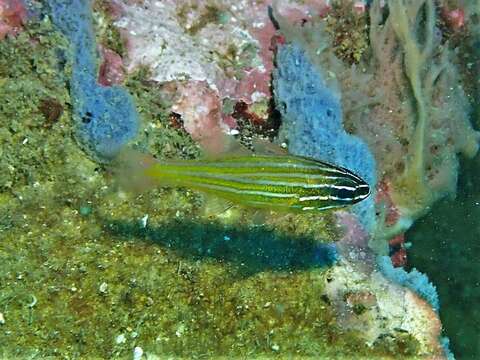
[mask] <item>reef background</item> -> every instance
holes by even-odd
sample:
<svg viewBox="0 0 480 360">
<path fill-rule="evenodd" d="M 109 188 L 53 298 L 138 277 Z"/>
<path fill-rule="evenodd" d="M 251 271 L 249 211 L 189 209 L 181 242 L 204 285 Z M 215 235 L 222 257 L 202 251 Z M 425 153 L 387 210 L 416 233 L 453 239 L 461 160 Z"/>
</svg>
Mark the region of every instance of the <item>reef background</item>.
<svg viewBox="0 0 480 360">
<path fill-rule="evenodd" d="M 210 1 L 201 6 L 186 0 L 181 7 L 168 0 L 158 9 L 156 2 L 95 1 L 91 10 L 83 1 L 32 1 L 0 0 L 0 356 L 4 358 L 129 358 L 196 357 L 385 359 L 452 358 L 445 335 L 450 336 L 457 356 L 476 356 L 477 310 L 458 309 L 450 299 L 461 294 L 474 309 L 478 269 L 465 259 L 475 255 L 476 164 L 459 173 L 457 154 L 474 157 L 478 148 L 478 135 L 470 125 L 478 115 L 478 84 L 464 80 L 478 75 L 478 58 L 474 51 L 479 27 L 475 6 L 451 1 L 389 2 L 389 12 L 381 1 L 365 2 L 283 1 L 276 5 L 277 32 L 267 10 L 270 2 Z M 267 140 L 309 156 L 328 157 L 363 174 L 376 190 L 370 202 L 347 212 L 301 215 L 268 214 L 260 218 L 250 209 L 233 209 L 217 214 L 208 209 L 208 198 L 187 189 L 154 189 L 138 195 L 123 192 L 109 172 L 110 151 L 128 143 L 159 158 L 198 158 L 209 144 L 217 148 L 224 133 L 236 136 L 247 147 L 254 148 L 254 140 Z M 440 299 L 427 277 L 416 270 L 404 271 L 409 240 L 413 243 L 412 264 L 438 282 Z M 438 204 L 439 218 L 458 210 L 458 224 L 421 218 Z M 471 228 L 463 243 L 445 240 L 449 230 Z M 457 174 L 461 188 L 455 203 L 436 201 L 456 193 Z M 151 11 L 164 21 L 157 29 L 144 15 Z M 410 21 L 399 27 L 394 16 L 408 10 Z M 279 91 L 292 76 L 296 81 L 290 91 Z M 453 293 L 450 274 L 462 283 Z M 180 33 L 173 47 L 163 40 Z M 75 28 L 61 27 L 73 17 Z M 418 227 L 402 235 L 418 219 Z M 437 247 L 441 244 L 450 248 L 447 254 Z M 440 317 L 448 327 L 443 334 Z M 77 18 L 72 8 L 86 15 Z M 458 311 L 467 310 L 458 322 Z"/>
</svg>

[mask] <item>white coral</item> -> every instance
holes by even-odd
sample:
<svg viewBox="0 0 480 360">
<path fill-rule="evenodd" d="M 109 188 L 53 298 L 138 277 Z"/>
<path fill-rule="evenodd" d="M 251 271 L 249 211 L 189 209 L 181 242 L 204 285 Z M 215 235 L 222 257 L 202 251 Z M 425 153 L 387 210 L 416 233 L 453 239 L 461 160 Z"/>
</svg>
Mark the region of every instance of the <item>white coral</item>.
<svg viewBox="0 0 480 360">
<path fill-rule="evenodd" d="M 126 33 L 128 40 L 128 70 L 131 71 L 140 65 L 147 65 L 152 71 L 152 80 L 163 82 L 178 80 L 187 80 L 206 81 L 213 90 L 217 88 L 217 82 L 226 77 L 219 63 L 229 46 L 233 45 L 238 49 L 243 49 L 248 44 L 258 47 L 257 41 L 251 37 L 246 28 L 245 22 L 233 18 L 225 24 L 208 23 L 198 33 L 192 34 L 187 31 L 193 18 L 197 18 L 201 15 L 197 7 L 191 6 L 183 19 L 179 14 L 182 6 L 190 7 L 188 0 L 178 1 L 169 0 L 163 1 L 144 0 L 141 4 L 124 0 L 122 4 L 123 14 L 114 24 Z M 245 6 L 244 1 L 236 5 L 238 11 Z M 225 4 L 219 3 L 219 8 Z"/>
</svg>

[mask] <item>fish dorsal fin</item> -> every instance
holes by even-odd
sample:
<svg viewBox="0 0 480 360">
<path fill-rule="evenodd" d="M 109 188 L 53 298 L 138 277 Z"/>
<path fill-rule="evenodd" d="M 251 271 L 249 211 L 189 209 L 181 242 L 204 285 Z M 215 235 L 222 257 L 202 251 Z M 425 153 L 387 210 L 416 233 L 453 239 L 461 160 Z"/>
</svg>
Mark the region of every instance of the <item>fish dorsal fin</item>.
<svg viewBox="0 0 480 360">
<path fill-rule="evenodd" d="M 288 154 L 287 150 L 276 144 L 271 142 L 267 139 L 261 138 L 255 138 L 251 139 L 251 149 L 241 143 L 239 139 L 231 135 L 225 134 L 219 142 L 222 146 L 218 147 L 218 145 L 213 152 L 211 147 L 204 147 L 204 154 L 207 159 L 220 159 L 228 157 L 235 157 L 250 156 L 254 154 L 261 155 L 273 155 L 284 156 Z"/>
<path fill-rule="evenodd" d="M 253 152 L 245 146 L 237 139 L 231 136 L 232 140 L 228 143 L 226 151 L 224 154 L 226 156 L 248 156 L 253 154 Z"/>
<path fill-rule="evenodd" d="M 220 160 L 224 158 L 231 157 L 249 156 L 253 154 L 253 152 L 243 145 L 238 139 L 231 135 L 224 134 L 223 138 L 221 140 L 222 146 L 212 151 L 212 149 L 204 147 L 204 157 L 210 160 Z"/>
<path fill-rule="evenodd" d="M 255 153 L 259 155 L 273 155 L 284 156 L 288 154 L 287 150 L 278 145 L 273 143 L 266 139 L 259 138 L 255 138 L 253 139 L 252 140 L 252 145 Z"/>
</svg>

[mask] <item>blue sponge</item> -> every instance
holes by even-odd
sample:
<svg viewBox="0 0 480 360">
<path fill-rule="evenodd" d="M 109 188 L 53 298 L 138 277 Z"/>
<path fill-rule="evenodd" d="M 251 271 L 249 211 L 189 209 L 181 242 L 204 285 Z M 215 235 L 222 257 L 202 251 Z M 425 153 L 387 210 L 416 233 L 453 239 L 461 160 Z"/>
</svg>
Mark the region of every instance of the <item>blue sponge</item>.
<svg viewBox="0 0 480 360">
<path fill-rule="evenodd" d="M 97 61 L 94 35 L 92 30 L 91 11 L 91 5 L 89 0 L 48 0 L 53 22 L 61 30 L 71 43 L 73 54 L 73 64 L 71 82 L 71 95 L 73 106 L 73 115 L 76 126 L 76 137 L 86 150 L 99 160 L 107 161 L 116 155 L 123 145 L 136 136 L 138 129 L 138 116 L 131 97 L 125 90 L 117 86 L 103 87 L 96 82 L 97 76 Z"/>
<path fill-rule="evenodd" d="M 408 288 L 413 291 L 425 300 L 430 303 L 433 308 L 438 312 L 440 306 L 439 299 L 435 286 L 431 283 L 426 275 L 418 271 L 414 268 L 410 272 L 406 272 L 403 268 L 394 268 L 390 258 L 387 256 L 382 256 L 377 259 L 377 262 L 381 271 L 386 278 L 392 281 Z"/>
<path fill-rule="evenodd" d="M 286 44 L 279 48 L 277 54 L 277 68 L 274 73 L 274 94 L 277 107 L 282 115 L 283 122 L 281 132 L 287 137 L 289 152 L 296 155 L 305 156 L 324 161 L 347 168 L 359 175 L 374 189 L 376 184 L 375 167 L 375 160 L 368 147 L 360 138 L 349 134 L 344 130 L 342 122 L 342 111 L 339 93 L 327 86 L 324 75 L 321 70 L 314 66 L 309 59 L 306 53 L 298 44 Z M 354 206 L 353 210 L 369 232 L 373 231 L 375 222 L 374 199 L 371 195 L 369 198 Z"/>
</svg>

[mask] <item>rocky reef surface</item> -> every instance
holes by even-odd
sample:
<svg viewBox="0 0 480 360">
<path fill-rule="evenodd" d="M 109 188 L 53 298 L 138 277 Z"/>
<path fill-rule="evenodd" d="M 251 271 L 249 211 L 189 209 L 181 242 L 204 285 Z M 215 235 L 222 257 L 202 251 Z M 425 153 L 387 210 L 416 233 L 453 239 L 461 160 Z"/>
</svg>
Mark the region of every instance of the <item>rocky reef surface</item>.
<svg viewBox="0 0 480 360">
<path fill-rule="evenodd" d="M 233 358 L 422 359 L 453 358 L 440 321 L 443 303 L 427 276 L 414 269 L 406 272 L 407 250 L 404 233 L 440 199 L 456 194 L 460 155 L 475 157 L 480 137 L 470 123 L 476 124 L 478 86 L 467 80 L 479 60 L 472 57 L 470 35 L 477 32 L 475 8 L 448 1 L 263 1 L 247 0 L 183 1 L 123 0 L 70 1 L 0 0 L 0 345 L 1 358 Z M 235 207 L 218 212 L 211 209 L 208 198 L 187 188 L 156 188 L 133 194 L 125 191 L 111 173 L 110 160 L 127 145 L 154 155 L 158 159 L 195 159 L 224 149 L 226 137 L 257 153 L 274 147 L 344 166 L 363 176 L 374 192 L 367 201 L 341 211 L 284 215 Z"/>
</svg>

